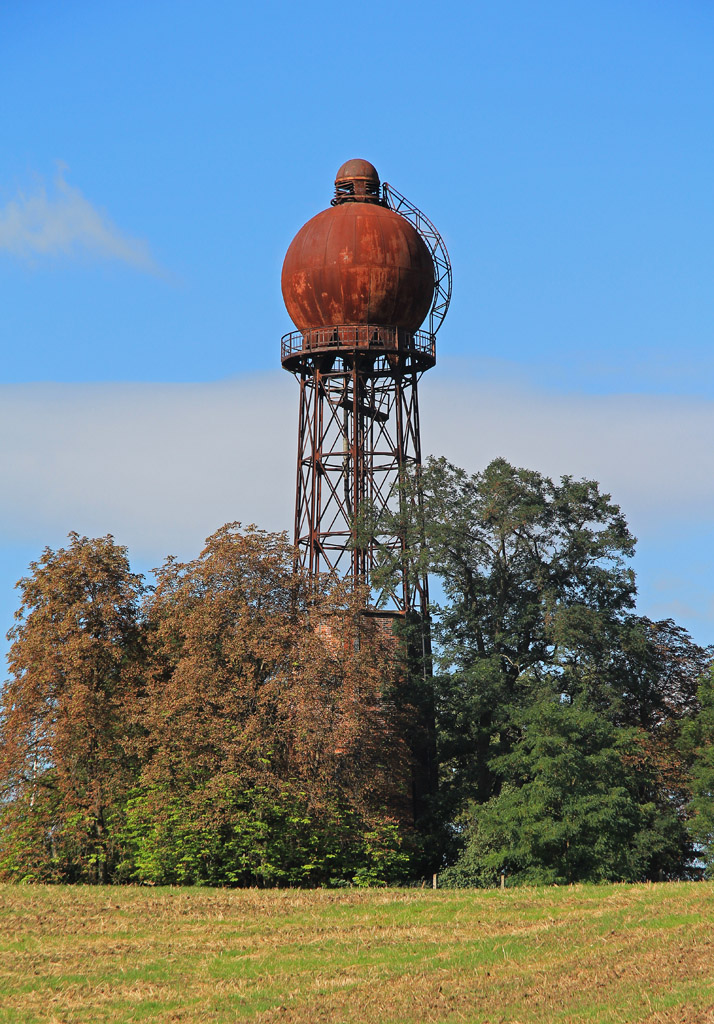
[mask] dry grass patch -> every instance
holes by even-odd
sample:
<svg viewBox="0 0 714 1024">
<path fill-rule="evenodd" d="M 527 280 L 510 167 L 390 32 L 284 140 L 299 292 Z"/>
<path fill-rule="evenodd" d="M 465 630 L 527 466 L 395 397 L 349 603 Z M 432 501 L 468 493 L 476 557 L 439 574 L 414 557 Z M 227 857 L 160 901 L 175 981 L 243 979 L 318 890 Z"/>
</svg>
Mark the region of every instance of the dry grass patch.
<svg viewBox="0 0 714 1024">
<path fill-rule="evenodd" d="M 714 1024 L 714 885 L 702 883 L 474 892 L 403 890 L 331 892 L 61 887 L 0 887 L 0 1021 L 20 1024 L 116 1024 L 123 1021 L 234 1022 L 421 1024 L 428 1021 L 497 1024 Z"/>
</svg>

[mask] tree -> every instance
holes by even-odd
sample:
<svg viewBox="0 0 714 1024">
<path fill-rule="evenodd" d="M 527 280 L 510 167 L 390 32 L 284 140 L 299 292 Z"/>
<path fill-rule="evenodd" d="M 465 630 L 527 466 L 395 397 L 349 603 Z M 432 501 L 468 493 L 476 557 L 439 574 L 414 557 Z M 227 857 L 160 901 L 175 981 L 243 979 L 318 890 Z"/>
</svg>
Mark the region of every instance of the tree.
<svg viewBox="0 0 714 1024">
<path fill-rule="evenodd" d="M 690 831 L 706 867 L 707 876 L 711 877 L 714 870 L 714 667 L 702 678 L 698 694 L 699 711 L 685 727 L 682 744 L 691 764 L 692 784 L 691 816 L 689 822 Z"/>
<path fill-rule="evenodd" d="M 293 550 L 284 536 L 229 524 L 210 537 L 198 559 L 183 564 L 170 559 L 157 573 L 157 587 L 147 602 L 150 666 L 140 718 L 146 728 L 140 781 L 131 798 L 126 829 L 130 854 L 123 869 L 132 876 L 156 881 L 272 885 L 394 878 L 407 864 L 399 825 L 405 797 L 406 758 L 391 686 L 395 676 L 395 645 L 378 624 L 361 614 L 364 598 L 333 583 L 313 589 L 293 565 Z"/>
<path fill-rule="evenodd" d="M 627 790 L 639 805 L 661 809 L 659 821 L 671 829 L 668 849 L 680 849 L 682 871 L 688 848 L 681 825 L 688 797 L 686 768 L 677 747 L 681 723 L 694 707 L 697 680 L 712 656 L 670 620 L 655 623 L 634 613 L 635 577 L 629 565 L 635 542 L 620 510 L 595 482 L 564 477 L 558 482 L 498 459 L 473 476 L 441 459 L 429 459 L 421 472 L 422 503 L 407 501 L 387 525 L 387 532 L 401 535 L 412 560 L 410 571 L 438 576 L 445 600 L 433 610 L 436 667 L 435 686 L 440 769 L 440 808 L 443 819 L 455 822 L 467 807 L 494 807 L 505 784 L 517 802 L 500 768 L 523 742 L 521 714 L 528 714 L 545 689 L 556 704 L 578 707 L 600 717 L 604 728 L 634 729 L 629 755 L 638 790 Z M 386 555 L 382 572 L 399 572 Z M 416 487 L 416 480 L 407 478 L 404 487 Z M 418 514 L 400 519 L 410 508 Z"/>
<path fill-rule="evenodd" d="M 254 885 L 388 882 L 452 861 L 452 880 L 492 881 L 502 866 L 518 881 L 686 876 L 692 852 L 685 819 L 709 859 L 713 839 L 712 682 L 696 687 L 712 656 L 671 620 L 655 622 L 634 613 L 633 539 L 618 507 L 592 481 L 552 480 L 499 459 L 472 477 L 443 460 L 430 460 L 422 471 L 423 500 L 404 501 L 386 526 L 366 516 L 361 529 L 403 538 L 399 551 L 387 545 L 381 573 L 431 573 L 440 577 L 445 601 L 433 610 L 434 664 L 426 622 L 416 613 L 398 626 L 367 611 L 369 594 L 328 579 L 311 580 L 297 569 L 287 537 L 229 523 L 214 534 L 194 561 L 166 560 L 148 591 L 111 537 L 90 540 L 71 534 L 68 549 L 47 550 L 20 583 L 21 605 L 11 637 L 10 672 L 0 706 L 0 875 L 17 878 Z M 440 791 L 432 794 L 435 724 Z"/>
<path fill-rule="evenodd" d="M 494 758 L 491 765 L 501 784 L 498 793 L 483 805 L 473 805 L 463 819 L 464 851 L 455 866 L 443 874 L 443 885 L 495 885 L 501 870 L 507 874 L 510 884 L 559 884 L 577 881 L 636 881 L 650 877 L 679 876 L 688 838 L 674 807 L 641 798 L 644 768 L 639 755 L 637 730 L 617 728 L 587 706 L 583 698 L 571 703 L 547 694 L 513 715 L 521 735 L 510 752 Z"/>
<path fill-rule="evenodd" d="M 5 876 L 49 880 L 108 881 L 120 852 L 117 843 L 117 817 L 133 774 L 129 713 L 140 683 L 141 643 L 140 597 L 143 591 L 141 577 L 130 571 L 125 548 L 115 544 L 111 536 L 91 540 L 71 533 L 69 546 L 56 551 L 46 548 L 40 560 L 30 564 L 30 574 L 18 582 L 22 601 L 9 637 L 12 641 L 9 657 L 10 678 L 3 690 L 0 715 L 0 870 Z"/>
<path fill-rule="evenodd" d="M 585 632 L 591 641 L 598 631 L 610 633 L 613 622 L 634 604 L 634 576 L 627 563 L 635 544 L 619 508 L 591 481 L 577 481 L 565 476 L 558 485 L 537 472 L 515 468 L 502 459 L 495 460 L 481 474 L 469 475 L 440 458 L 428 460 L 422 475 L 425 543 L 419 555 L 428 570 L 440 578 L 447 601 L 435 617 L 441 673 L 437 681 L 443 789 L 454 811 L 468 799 L 487 802 L 499 785 L 490 763 L 495 754 L 508 752 L 514 735 L 508 708 L 525 700 L 536 682 L 560 659 L 566 658 L 573 633 Z M 575 646 L 581 650 L 581 637 L 575 637 Z"/>
</svg>

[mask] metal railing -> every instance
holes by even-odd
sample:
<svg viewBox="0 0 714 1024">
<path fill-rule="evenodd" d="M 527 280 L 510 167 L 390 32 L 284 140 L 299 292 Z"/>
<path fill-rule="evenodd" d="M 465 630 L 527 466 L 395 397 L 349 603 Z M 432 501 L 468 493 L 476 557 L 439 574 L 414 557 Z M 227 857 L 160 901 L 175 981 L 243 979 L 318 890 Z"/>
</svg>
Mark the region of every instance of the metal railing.
<svg viewBox="0 0 714 1024">
<path fill-rule="evenodd" d="M 281 357 L 283 361 L 297 355 L 321 350 L 394 351 L 424 355 L 435 360 L 435 339 L 433 335 L 423 331 L 409 332 L 401 328 L 370 325 L 341 325 L 302 331 L 292 331 L 281 338 Z"/>
</svg>

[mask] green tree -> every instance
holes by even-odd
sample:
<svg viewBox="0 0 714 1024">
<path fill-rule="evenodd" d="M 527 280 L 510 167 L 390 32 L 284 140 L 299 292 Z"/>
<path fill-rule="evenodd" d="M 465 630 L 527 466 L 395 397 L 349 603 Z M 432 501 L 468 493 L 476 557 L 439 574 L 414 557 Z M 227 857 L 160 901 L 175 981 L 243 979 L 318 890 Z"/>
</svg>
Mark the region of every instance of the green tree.
<svg viewBox="0 0 714 1024">
<path fill-rule="evenodd" d="M 691 763 L 692 786 L 691 815 L 689 822 L 690 831 L 706 867 L 707 876 L 711 877 L 714 872 L 714 667 L 702 678 L 698 694 L 699 702 L 698 712 L 686 726 L 683 738 L 683 745 Z"/>
<path fill-rule="evenodd" d="M 528 700 L 534 685 L 560 661 L 567 662 L 569 650 L 582 651 L 582 633 L 591 645 L 598 632 L 610 636 L 615 621 L 634 605 L 634 576 L 627 563 L 635 544 L 619 508 L 591 481 L 575 481 L 566 476 L 558 485 L 537 472 L 516 468 L 499 458 L 482 472 L 471 476 L 442 459 L 430 459 L 423 472 L 425 542 L 420 556 L 430 571 L 441 579 L 446 601 L 435 618 L 441 672 L 437 680 L 443 790 L 454 811 L 468 799 L 486 802 L 500 785 L 490 763 L 494 754 L 507 752 L 515 736 L 509 709 Z"/>
<path fill-rule="evenodd" d="M 0 871 L 4 876 L 46 880 L 107 882 L 121 853 L 117 843 L 118 818 L 134 771 L 130 717 L 140 682 L 142 649 L 140 612 L 141 578 L 130 571 L 125 548 L 115 544 L 111 536 L 91 540 L 71 533 L 68 548 L 47 549 L 18 585 L 22 601 L 10 634 L 9 679 L 3 690 L 0 708 Z"/>
<path fill-rule="evenodd" d="M 650 877 L 678 876 L 687 836 L 675 808 L 653 800 L 642 802 L 643 767 L 636 730 L 617 728 L 587 706 L 582 698 L 571 704 L 548 694 L 513 715 L 521 736 L 509 753 L 495 757 L 491 764 L 501 783 L 499 793 L 483 805 L 474 805 L 464 817 L 465 848 L 456 865 L 442 875 L 445 885 L 494 885 L 503 870 L 511 884 L 559 884 L 577 881 L 635 881 Z"/>
<path fill-rule="evenodd" d="M 434 680 L 440 771 L 439 809 L 443 820 L 454 822 L 467 806 L 487 805 L 499 796 L 504 780 L 497 767 L 523 739 L 519 716 L 541 697 L 544 685 L 555 701 L 580 707 L 603 718 L 603 728 L 635 729 L 638 791 L 627 791 L 643 805 L 677 810 L 676 822 L 667 812 L 661 820 L 672 827 L 671 846 L 688 855 L 681 827 L 688 795 L 686 769 L 677 745 L 681 724 L 695 705 L 697 681 L 712 652 L 693 644 L 687 633 L 670 620 L 655 623 L 634 613 L 635 577 L 629 563 L 635 544 L 621 511 L 594 481 L 562 478 L 559 484 L 536 472 L 515 468 L 503 459 L 494 460 L 483 472 L 471 475 L 441 459 L 429 459 L 421 472 L 422 502 L 407 501 L 386 526 L 387 534 L 401 533 L 415 573 L 429 572 L 440 580 L 445 600 L 433 610 L 436 674 Z M 387 553 L 381 572 L 399 572 Z M 405 479 L 404 487 L 416 487 L 416 479 Z M 399 518 L 413 509 L 411 520 Z"/>
</svg>

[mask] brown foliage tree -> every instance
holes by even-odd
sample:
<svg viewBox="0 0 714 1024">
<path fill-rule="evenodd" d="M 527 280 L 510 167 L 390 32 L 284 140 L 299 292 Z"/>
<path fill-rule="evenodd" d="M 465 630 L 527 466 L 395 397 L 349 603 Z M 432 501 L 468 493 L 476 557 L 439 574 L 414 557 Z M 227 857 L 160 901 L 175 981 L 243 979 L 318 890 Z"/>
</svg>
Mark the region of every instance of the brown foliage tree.
<svg viewBox="0 0 714 1024">
<path fill-rule="evenodd" d="M 354 871 L 366 839 L 393 831 L 405 796 L 406 763 L 401 718 L 389 688 L 395 679 L 397 649 L 391 635 L 361 613 L 365 598 L 334 584 L 311 588 L 293 566 L 293 552 L 284 535 L 229 524 L 210 537 L 198 559 L 185 564 L 169 559 L 157 573 L 157 587 L 146 603 L 151 664 L 140 718 L 146 733 L 141 752 L 143 767 L 140 789 L 130 812 L 137 876 L 166 881 L 209 881 L 238 884 L 324 881 L 335 871 Z M 345 848 L 363 845 L 346 868 Z"/>
<path fill-rule="evenodd" d="M 125 548 L 115 544 L 111 536 L 91 540 L 71 533 L 69 546 L 55 551 L 48 548 L 18 584 L 22 601 L 9 637 L 13 641 L 9 655 L 10 678 L 3 691 L 0 706 L 0 872 L 10 876 L 43 879 L 107 881 L 117 856 L 116 817 L 132 778 L 128 714 L 138 688 L 141 643 L 139 614 L 142 579 L 130 571 Z"/>
</svg>

